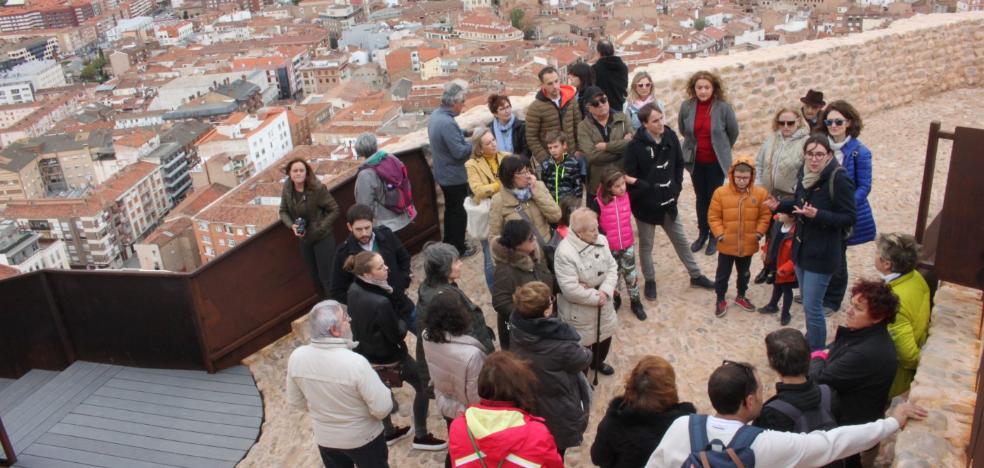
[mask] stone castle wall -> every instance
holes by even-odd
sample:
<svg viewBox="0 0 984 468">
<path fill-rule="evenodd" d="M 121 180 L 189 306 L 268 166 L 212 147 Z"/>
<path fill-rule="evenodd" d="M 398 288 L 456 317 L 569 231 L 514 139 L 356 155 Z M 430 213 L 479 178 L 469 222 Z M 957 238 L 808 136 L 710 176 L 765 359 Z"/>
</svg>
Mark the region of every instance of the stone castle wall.
<svg viewBox="0 0 984 468">
<path fill-rule="evenodd" d="M 729 102 L 735 107 L 740 127 L 739 148 L 754 152 L 771 130 L 772 115 L 782 106 L 800 107 L 799 98 L 811 88 L 823 91 L 828 102 L 838 99 L 848 100 L 864 116 L 952 89 L 984 86 L 984 12 L 963 13 L 921 15 L 897 21 L 887 28 L 841 37 L 810 41 L 724 56 L 669 61 L 642 68 L 653 76 L 655 92 L 666 108 L 666 121 L 676 130 L 676 113 L 686 96 L 685 88 L 688 78 L 697 70 L 709 70 L 721 76 Z M 462 128 L 484 125 L 492 118 L 486 107 L 482 105 L 467 110 L 457 119 Z M 422 146 L 427 142 L 426 129 L 405 136 L 398 142 L 387 146 L 388 151 Z M 521 114 L 532 99 L 532 94 L 512 98 L 513 107 Z"/>
</svg>

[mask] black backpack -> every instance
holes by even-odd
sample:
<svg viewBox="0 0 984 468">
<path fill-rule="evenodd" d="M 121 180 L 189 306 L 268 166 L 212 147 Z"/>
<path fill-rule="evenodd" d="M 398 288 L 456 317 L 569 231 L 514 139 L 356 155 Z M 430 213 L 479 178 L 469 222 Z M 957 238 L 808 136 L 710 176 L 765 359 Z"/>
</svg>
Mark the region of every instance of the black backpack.
<svg viewBox="0 0 984 468">
<path fill-rule="evenodd" d="M 832 413 L 832 391 L 829 386 L 822 384 L 818 386 L 821 393 L 821 401 L 818 408 L 804 413 L 797 407 L 787 402 L 778 399 L 774 399 L 766 404 L 765 407 L 774 409 L 794 421 L 795 425 L 794 432 L 803 433 L 808 433 L 817 430 L 828 430 L 838 427 Z"/>
<path fill-rule="evenodd" d="M 764 429 L 753 426 L 746 425 L 740 428 L 734 435 L 730 443 L 726 446 L 719 440 L 708 441 L 706 426 L 707 422 L 707 415 L 690 415 L 689 420 L 689 428 L 691 447 L 691 454 L 683 463 L 682 468 L 749 468 L 755 466 L 755 457 L 750 445 Z"/>
</svg>

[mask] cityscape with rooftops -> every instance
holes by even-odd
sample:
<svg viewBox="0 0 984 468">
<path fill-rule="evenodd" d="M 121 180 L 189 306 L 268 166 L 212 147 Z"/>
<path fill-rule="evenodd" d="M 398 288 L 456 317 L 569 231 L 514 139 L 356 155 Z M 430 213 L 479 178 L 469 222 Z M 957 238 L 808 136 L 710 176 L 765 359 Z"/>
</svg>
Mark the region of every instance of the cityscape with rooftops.
<svg viewBox="0 0 984 468">
<path fill-rule="evenodd" d="M 412 376 L 392 392 L 396 404 L 384 424 L 389 466 L 439 467 L 455 449 L 444 389 L 422 358 L 420 313 L 428 278 L 428 244 L 449 243 L 463 262 L 457 286 L 495 335 L 493 349 L 507 350 L 519 283 L 502 296 L 500 273 L 509 263 L 495 254 L 511 220 L 524 220 L 550 260 L 578 205 L 592 208 L 618 270 L 613 293 L 622 307 L 606 323 L 601 300 L 591 338 L 575 324 L 592 356 L 590 394 L 579 409 L 587 425 L 571 444 L 544 413 L 563 466 L 631 466 L 602 456 L 602 424 L 645 356 L 660 355 L 675 368 L 679 399 L 710 415 L 718 409 L 706 386 L 722 359 L 751 363 L 770 398 L 784 382 L 761 343 L 770 332 L 787 325 L 803 332 L 813 351 L 820 351 L 853 322 L 851 286 L 865 279 L 894 280 L 877 268 L 887 233 L 913 234 L 932 300 L 904 393 L 884 402 L 890 413 L 913 402 L 930 415 L 865 452 L 863 466 L 968 466 L 984 459 L 984 386 L 981 344 L 982 237 L 979 145 L 984 138 L 984 2 L 973 0 L 0 0 L 0 357 L 0 461 L 0 466 L 333 466 L 326 431 L 309 386 L 287 369 L 292 353 L 311 345 L 312 306 L 327 298 L 347 303 L 354 281 L 337 256 L 356 243 L 357 204 L 370 205 L 374 226 L 388 228 L 408 254 L 406 265 L 385 265 L 408 276 L 392 297 L 405 293 L 415 315 L 396 315 L 410 330 L 399 344 L 420 362 L 430 409 L 423 424 Z M 817 257 L 841 258 L 825 289 L 851 293 L 814 303 L 807 268 L 829 269 L 796 257 L 797 304 L 772 317 L 781 289 L 747 277 L 769 272 L 771 219 L 752 253 L 716 229 L 713 212 L 740 161 L 752 161 L 755 188 L 765 187 L 761 213 L 778 214 L 811 172 L 803 141 L 819 133 L 856 189 L 851 234 Z M 606 217 L 609 175 L 623 171 L 631 208 L 629 254 Z M 674 150 L 680 153 L 679 173 L 657 191 L 654 170 L 631 155 Z M 514 186 L 510 156 L 532 173 L 529 188 Z M 834 220 L 797 205 L 794 224 Z M 575 173 L 576 196 L 561 194 L 568 156 Z M 571 307 L 572 296 L 556 272 L 554 299 Z M 737 269 L 739 293 L 727 290 L 732 266 Z M 481 466 L 466 457 L 449 461 L 452 466 Z M 542 184 L 551 194 L 540 204 L 535 190 Z M 576 323 L 558 303 L 559 322 Z M 296 405 L 298 390 L 307 398 L 307 410 Z M 349 447 L 337 447 L 337 456 L 354 456 Z M 386 466 L 363 457 L 357 466 Z M 397 175 L 380 168 L 392 158 Z M 794 153 L 795 166 L 778 161 Z"/>
</svg>

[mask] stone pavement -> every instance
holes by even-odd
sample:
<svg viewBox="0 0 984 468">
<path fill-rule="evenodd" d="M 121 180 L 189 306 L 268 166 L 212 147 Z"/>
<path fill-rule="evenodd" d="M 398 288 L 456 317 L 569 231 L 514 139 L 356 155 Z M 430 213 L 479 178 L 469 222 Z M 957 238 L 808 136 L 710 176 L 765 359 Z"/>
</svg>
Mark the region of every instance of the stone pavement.
<svg viewBox="0 0 984 468">
<path fill-rule="evenodd" d="M 723 359 L 750 361 L 758 368 L 768 394 L 774 392 L 775 375 L 767 367 L 763 337 L 778 326 L 778 317 L 745 312 L 732 305 L 727 316 L 717 320 L 713 314 L 714 292 L 690 288 L 686 272 L 665 236 L 658 233 L 655 252 L 659 301 L 647 302 L 649 319 L 640 323 L 623 304 L 609 362 L 617 370 L 615 376 L 601 378 L 591 409 L 591 420 L 582 446 L 567 451 L 567 467 L 591 467 L 589 451 L 597 425 L 611 399 L 622 393 L 623 381 L 639 358 L 650 353 L 663 356 L 675 366 L 680 399 L 694 402 L 700 411 L 712 410 L 706 396 L 706 379 Z M 861 139 L 873 151 L 874 179 L 870 199 L 880 232 L 902 231 L 910 234 L 914 228 L 929 121 L 941 120 L 946 131 L 956 126 L 984 127 L 980 104 L 984 99 L 984 89 L 961 89 L 942 94 L 865 118 Z M 239 466 L 276 466 L 309 467 L 321 466 L 306 415 L 286 407 L 284 389 L 286 359 L 301 340 L 290 334 L 246 360 L 264 397 L 265 418 L 260 439 Z M 480 254 L 466 260 L 462 288 L 482 307 L 494 328 L 494 315 L 482 273 L 482 260 Z M 442 467 L 444 453 L 412 450 L 407 439 L 390 448 L 390 462 L 393 467 Z M 872 265 L 874 247 L 871 243 L 849 249 L 850 279 L 878 276 Z M 931 213 L 939 211 L 949 160 L 950 142 L 941 141 Z M 681 198 L 680 213 L 691 237 L 696 231 L 692 188 L 688 179 Z M 397 424 L 409 424 L 410 389 L 396 391 L 403 412 L 396 419 Z M 428 429 L 442 438 L 446 435 L 445 424 L 432 403 Z M 765 304 L 771 291 L 769 286 L 752 285 L 747 296 L 757 305 Z M 698 259 L 705 274 L 712 278 L 717 259 L 699 254 Z M 794 305 L 792 326 L 805 330 L 801 306 Z M 829 340 L 844 314 L 838 312 L 828 320 Z M 418 258 L 414 259 L 416 282 L 423 277 Z M 761 268 L 757 259 L 753 264 L 753 275 Z M 734 282 L 727 298 L 734 299 Z M 753 153 L 757 147 L 737 151 Z"/>
</svg>

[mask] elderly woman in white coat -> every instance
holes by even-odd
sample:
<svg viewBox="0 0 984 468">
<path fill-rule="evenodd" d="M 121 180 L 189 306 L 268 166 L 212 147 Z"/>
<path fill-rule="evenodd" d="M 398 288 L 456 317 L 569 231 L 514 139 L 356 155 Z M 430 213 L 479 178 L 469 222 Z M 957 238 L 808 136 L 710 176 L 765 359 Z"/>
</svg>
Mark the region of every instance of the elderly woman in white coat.
<svg viewBox="0 0 984 468">
<path fill-rule="evenodd" d="M 478 378 L 488 353 L 495 350 L 488 348 L 475 338 L 469 335 L 473 319 L 468 307 L 460 295 L 443 291 L 436 294 L 431 301 L 430 311 L 426 317 L 426 329 L 422 332 L 423 345 L 427 358 L 427 364 L 434 387 L 437 405 L 449 428 L 452 421 L 470 405 L 479 403 L 478 386 Z M 445 461 L 446 468 L 452 466 L 448 456 Z"/>
<path fill-rule="evenodd" d="M 560 319 L 572 325 L 581 336 L 580 343 L 593 351 L 591 368 L 604 375 L 612 375 L 614 370 L 605 360 L 610 349 L 612 337 L 617 327 L 617 320 L 612 299 L 618 280 L 617 263 L 612 256 L 605 236 L 599 236 L 597 215 L 588 208 L 579 208 L 570 215 L 570 228 L 573 234 L 566 237 L 557 248 L 555 255 L 555 277 L 561 293 L 558 297 L 558 315 Z"/>
</svg>

